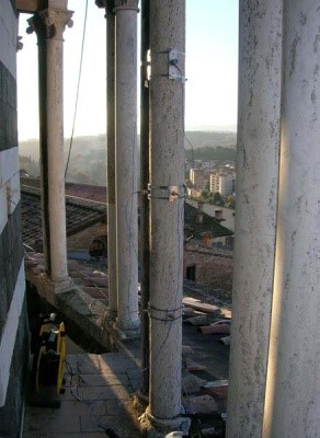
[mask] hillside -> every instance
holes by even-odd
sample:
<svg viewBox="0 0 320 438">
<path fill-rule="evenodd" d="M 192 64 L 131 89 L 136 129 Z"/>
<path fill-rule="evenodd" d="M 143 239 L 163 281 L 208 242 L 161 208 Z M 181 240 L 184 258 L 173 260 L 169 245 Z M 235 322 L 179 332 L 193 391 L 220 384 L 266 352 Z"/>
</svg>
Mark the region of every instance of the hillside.
<svg viewBox="0 0 320 438">
<path fill-rule="evenodd" d="M 78 137 L 74 138 L 68 173 L 67 181 L 89 184 L 104 185 L 106 172 L 105 168 L 106 156 L 106 140 L 105 135 L 94 136 Z M 186 157 L 190 159 L 192 154 L 196 159 L 232 159 L 235 155 L 236 134 L 231 132 L 211 132 L 191 131 L 186 133 Z M 38 140 L 29 140 L 27 141 L 21 141 L 19 145 L 21 159 L 21 167 L 34 176 L 39 176 L 39 147 Z M 66 139 L 65 144 L 65 159 L 67 159 L 70 139 Z"/>
</svg>

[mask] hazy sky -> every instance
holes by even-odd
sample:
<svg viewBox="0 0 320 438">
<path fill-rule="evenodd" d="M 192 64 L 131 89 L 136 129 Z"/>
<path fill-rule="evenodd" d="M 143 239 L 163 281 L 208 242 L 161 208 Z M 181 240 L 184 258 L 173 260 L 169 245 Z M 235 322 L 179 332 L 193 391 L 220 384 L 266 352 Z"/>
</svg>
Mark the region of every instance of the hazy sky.
<svg viewBox="0 0 320 438">
<path fill-rule="evenodd" d="M 187 0 L 186 54 L 186 129 L 228 129 L 235 128 L 237 115 L 238 18 L 238 0 Z M 88 20 L 78 112 L 75 136 L 105 133 L 106 91 L 106 34 L 104 12 L 96 7 L 93 0 L 89 0 Z M 24 47 L 18 54 L 18 115 L 20 140 L 38 137 L 38 81 L 36 36 L 25 34 L 27 14 L 20 14 L 20 33 Z M 74 11 L 73 28 L 65 30 L 64 57 L 64 72 L 65 136 L 70 137 L 75 101 L 85 4 L 85 0 L 69 0 L 69 9 Z"/>
</svg>

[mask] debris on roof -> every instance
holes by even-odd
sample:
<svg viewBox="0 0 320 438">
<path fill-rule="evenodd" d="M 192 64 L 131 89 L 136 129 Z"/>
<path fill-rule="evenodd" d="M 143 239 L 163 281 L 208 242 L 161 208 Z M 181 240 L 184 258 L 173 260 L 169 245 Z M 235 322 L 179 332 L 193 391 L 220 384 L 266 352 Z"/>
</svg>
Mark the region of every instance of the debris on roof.
<svg viewBox="0 0 320 438">
<path fill-rule="evenodd" d="M 208 334 L 230 334 L 230 325 L 228 324 L 213 324 L 215 325 L 204 326 L 200 327 L 201 332 L 205 335 Z"/>
<path fill-rule="evenodd" d="M 204 313 L 211 313 L 215 314 L 221 310 L 216 306 L 211 304 L 203 303 L 200 300 L 188 297 L 184 297 L 186 298 L 183 298 L 183 305 L 185 306 Z"/>
</svg>

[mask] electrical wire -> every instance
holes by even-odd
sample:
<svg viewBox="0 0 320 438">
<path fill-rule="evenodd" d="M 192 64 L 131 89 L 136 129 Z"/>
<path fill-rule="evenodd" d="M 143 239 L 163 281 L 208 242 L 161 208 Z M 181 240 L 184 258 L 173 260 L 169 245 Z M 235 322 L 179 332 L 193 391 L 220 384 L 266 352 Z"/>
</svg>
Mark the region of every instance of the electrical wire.
<svg viewBox="0 0 320 438">
<path fill-rule="evenodd" d="M 79 70 L 79 71 L 76 96 L 75 105 L 73 119 L 72 130 L 70 140 L 68 155 L 65 172 L 65 180 L 67 175 L 72 148 L 75 129 L 77 114 L 79 97 L 80 91 L 80 87 L 82 72 L 83 59 L 85 42 L 87 25 L 88 11 L 88 0 L 86 0 L 83 30 L 80 59 Z"/>
<path fill-rule="evenodd" d="M 183 133 L 185 140 L 188 144 L 190 147 L 192 152 L 192 156 L 193 168 L 195 167 L 195 160 L 194 151 L 194 147 L 192 143 L 188 138 L 186 134 L 184 122 L 185 114 L 185 86 L 186 80 L 179 66 L 175 63 L 176 64 L 172 64 L 179 72 L 180 73 L 181 81 L 183 85 L 183 91 L 182 89 L 183 95 L 183 104 L 182 102 L 183 109 L 183 113 L 182 111 L 183 117 Z"/>
</svg>

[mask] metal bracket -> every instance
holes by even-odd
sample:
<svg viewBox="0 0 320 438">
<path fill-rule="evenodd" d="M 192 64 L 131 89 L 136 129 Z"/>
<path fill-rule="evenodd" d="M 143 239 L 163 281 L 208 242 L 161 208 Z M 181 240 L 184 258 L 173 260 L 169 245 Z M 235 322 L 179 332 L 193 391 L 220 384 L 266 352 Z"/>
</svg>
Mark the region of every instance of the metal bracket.
<svg viewBox="0 0 320 438">
<path fill-rule="evenodd" d="M 172 48 L 168 50 L 169 64 L 169 79 L 177 81 L 180 81 L 185 82 L 185 76 L 183 76 L 182 72 L 182 68 L 178 67 L 182 57 L 185 57 L 185 53 L 178 50 L 179 49 Z"/>
<path fill-rule="evenodd" d="M 171 202 L 173 202 L 181 198 L 185 198 L 186 194 L 185 193 L 185 186 L 183 185 L 176 185 L 164 186 L 152 187 L 149 183 L 148 188 L 149 192 L 148 199 L 163 199 L 168 200 Z"/>
</svg>

